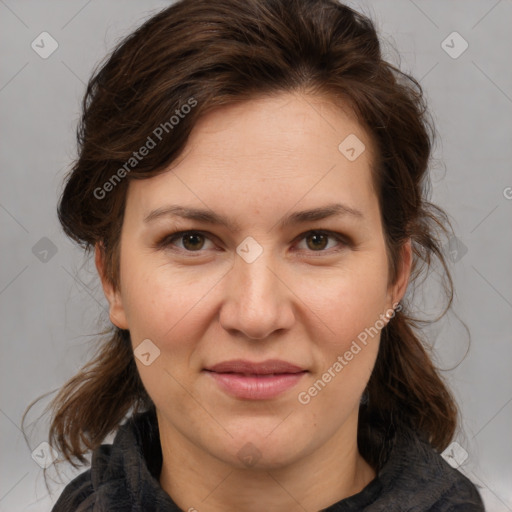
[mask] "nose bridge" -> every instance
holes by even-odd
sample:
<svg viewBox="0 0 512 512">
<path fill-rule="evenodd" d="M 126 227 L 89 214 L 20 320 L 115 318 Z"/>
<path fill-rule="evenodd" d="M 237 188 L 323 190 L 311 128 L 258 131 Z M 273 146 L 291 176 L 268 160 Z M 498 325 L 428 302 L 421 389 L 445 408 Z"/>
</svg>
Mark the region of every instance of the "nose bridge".
<svg viewBox="0 0 512 512">
<path fill-rule="evenodd" d="M 234 276 L 242 285 L 243 295 L 250 300 L 271 300 L 274 293 L 277 293 L 276 286 L 276 275 L 271 270 L 274 265 L 270 249 L 261 253 L 255 260 L 251 262 L 247 261 L 242 258 L 238 258 L 235 264 L 234 269 L 236 276 Z"/>
<path fill-rule="evenodd" d="M 286 297 L 285 289 L 278 278 L 276 269 L 277 263 L 270 250 L 264 250 L 253 260 L 237 255 L 235 263 L 227 277 L 229 281 L 227 295 L 221 314 L 221 318 L 224 328 L 242 331 L 247 336 L 254 339 L 267 337 L 274 330 L 290 327 L 293 316 L 290 304 Z"/>
</svg>

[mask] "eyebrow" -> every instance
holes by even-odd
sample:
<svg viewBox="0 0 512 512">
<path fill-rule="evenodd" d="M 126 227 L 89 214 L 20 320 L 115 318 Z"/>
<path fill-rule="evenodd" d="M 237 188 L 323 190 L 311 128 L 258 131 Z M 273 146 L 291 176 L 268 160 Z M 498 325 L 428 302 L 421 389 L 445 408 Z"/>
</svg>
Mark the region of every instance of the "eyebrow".
<svg viewBox="0 0 512 512">
<path fill-rule="evenodd" d="M 191 220 L 194 220 L 214 225 L 221 225 L 233 232 L 239 232 L 240 228 L 238 223 L 230 220 L 224 216 L 216 213 L 210 210 L 179 206 L 177 205 L 169 205 L 151 211 L 144 219 L 144 223 L 149 223 L 157 219 L 164 217 L 171 217 L 175 216 Z M 279 222 L 280 229 L 292 225 L 321 220 L 335 216 L 350 216 L 360 220 L 364 219 L 363 213 L 359 210 L 340 203 L 335 203 L 312 209 L 295 212 L 287 216 Z"/>
</svg>

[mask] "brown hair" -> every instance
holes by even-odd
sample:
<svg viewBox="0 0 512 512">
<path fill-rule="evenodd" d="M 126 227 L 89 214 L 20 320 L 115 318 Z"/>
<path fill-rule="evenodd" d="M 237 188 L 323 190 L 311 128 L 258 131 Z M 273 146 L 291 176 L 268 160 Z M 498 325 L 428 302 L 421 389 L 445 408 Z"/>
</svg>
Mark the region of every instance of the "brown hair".
<svg viewBox="0 0 512 512">
<path fill-rule="evenodd" d="M 128 181 L 156 176 L 179 157 L 198 118 L 217 107 L 281 92 L 300 92 L 327 97 L 335 104 L 349 104 L 375 144 L 374 183 L 378 194 L 390 266 L 390 280 L 394 282 L 401 262 L 401 247 L 411 238 L 414 259 L 411 283 L 438 258 L 444 271 L 449 309 L 453 296 L 452 282 L 441 248 L 441 235 L 448 234 L 449 221 L 443 211 L 428 201 L 429 187 L 428 166 L 435 133 L 419 82 L 383 59 L 377 34 L 372 20 L 333 0 L 181 0 L 150 18 L 118 45 L 105 63 L 96 71 L 88 83 L 78 135 L 79 155 L 67 178 L 57 211 L 65 233 L 89 251 L 98 243 L 104 253 L 106 277 L 117 287 L 119 283 L 119 243 Z M 457 422 L 457 408 L 415 330 L 419 321 L 411 316 L 406 303 L 383 330 L 378 357 L 361 409 L 358 441 L 362 455 L 374 466 L 380 459 L 378 428 L 405 424 L 427 438 L 436 449 L 444 449 L 453 437 Z M 139 378 L 128 332 L 115 327 L 103 341 L 97 356 L 63 387 L 50 405 L 53 413 L 49 439 L 67 461 L 84 463 L 84 455 L 116 430 L 125 415 L 154 407 Z M 155 147 L 127 171 L 126 161 L 157 132 L 161 137 Z"/>
</svg>

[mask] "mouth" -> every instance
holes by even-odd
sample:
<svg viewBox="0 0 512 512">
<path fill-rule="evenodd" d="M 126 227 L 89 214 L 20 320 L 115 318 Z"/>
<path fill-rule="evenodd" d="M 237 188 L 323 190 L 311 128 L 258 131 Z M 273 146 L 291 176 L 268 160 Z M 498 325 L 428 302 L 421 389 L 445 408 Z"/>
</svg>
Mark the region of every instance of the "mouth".
<svg viewBox="0 0 512 512">
<path fill-rule="evenodd" d="M 219 363 L 204 370 L 216 382 L 220 389 L 229 395 L 239 399 L 250 400 L 262 400 L 274 398 L 295 386 L 308 371 L 299 366 L 285 361 L 275 360 L 269 360 L 257 363 L 243 360 L 234 360 Z"/>
</svg>

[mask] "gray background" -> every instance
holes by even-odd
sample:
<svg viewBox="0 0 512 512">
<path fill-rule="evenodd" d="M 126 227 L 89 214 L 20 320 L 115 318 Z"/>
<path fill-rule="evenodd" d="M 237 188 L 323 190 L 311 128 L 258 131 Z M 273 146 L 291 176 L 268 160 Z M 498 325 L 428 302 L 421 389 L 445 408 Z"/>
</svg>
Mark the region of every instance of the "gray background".
<svg viewBox="0 0 512 512">
<path fill-rule="evenodd" d="M 48 511 L 65 484 L 78 472 L 66 468 L 51 486 L 53 497 L 47 494 L 40 467 L 30 455 L 46 438 L 44 419 L 31 427 L 28 448 L 20 430 L 21 415 L 31 400 L 64 384 L 91 355 L 93 335 L 99 328 L 98 315 L 106 322 L 106 305 L 91 263 L 61 232 L 56 215 L 56 205 L 65 173 L 75 155 L 75 128 L 85 84 L 94 65 L 105 56 L 119 38 L 169 2 L 147 1 L 26 1 L 0 0 L 0 34 L 2 61 L 0 76 L 1 158 L 0 220 L 2 232 L 2 263 L 0 273 L 0 316 L 2 338 L 0 418 L 1 442 L 0 511 Z M 433 163 L 434 200 L 446 209 L 453 219 L 457 237 L 446 250 L 454 249 L 452 266 L 457 293 L 453 315 L 427 329 L 441 366 L 462 408 L 463 422 L 453 454 L 460 462 L 467 451 L 468 456 L 459 469 L 479 486 L 489 512 L 512 511 L 512 380 L 511 376 L 512 260 L 512 172 L 512 68 L 510 64 L 512 0 L 354 1 L 350 4 L 375 18 L 385 43 L 398 46 L 402 68 L 421 80 L 435 118 L 440 138 Z M 59 43 L 56 52 L 43 60 L 30 45 L 45 30 Z M 418 305 L 423 311 L 434 311 L 438 298 L 432 285 Z M 455 59 L 464 42 L 457 36 L 445 39 L 456 30 L 470 47 Z M 37 418 L 46 400 L 29 415 L 29 423 Z M 468 355 L 468 335 L 458 318 L 466 323 L 472 335 Z M 398 58 L 390 49 L 389 58 L 396 63 Z"/>
</svg>

